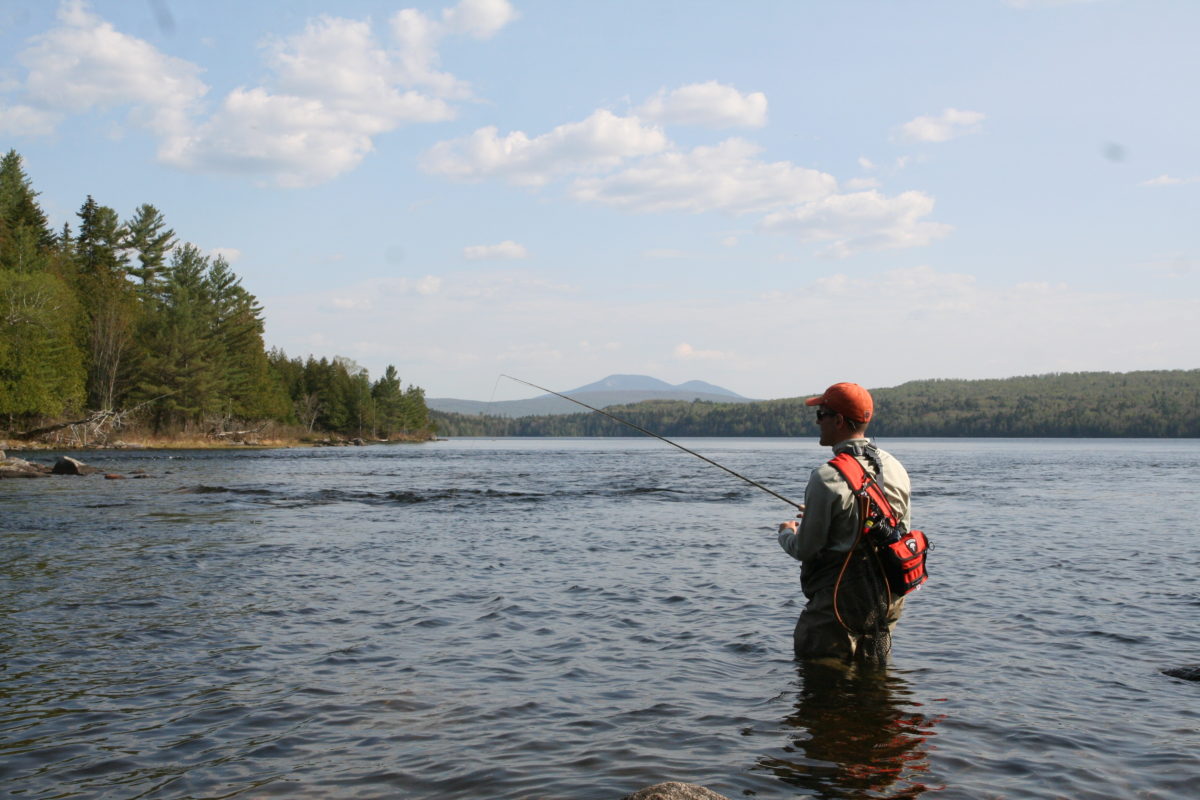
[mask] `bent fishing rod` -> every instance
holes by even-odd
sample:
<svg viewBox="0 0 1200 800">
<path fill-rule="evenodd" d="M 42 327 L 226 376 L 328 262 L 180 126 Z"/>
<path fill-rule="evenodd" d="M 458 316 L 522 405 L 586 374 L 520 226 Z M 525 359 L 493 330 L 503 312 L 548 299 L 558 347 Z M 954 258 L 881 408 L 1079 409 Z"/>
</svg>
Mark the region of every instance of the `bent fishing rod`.
<svg viewBox="0 0 1200 800">
<path fill-rule="evenodd" d="M 634 423 L 571 397 L 510 375 L 501 373 L 501 377 L 507 378 L 556 396 L 581 406 L 646 435 L 653 437 L 696 457 L 781 500 L 801 511 L 805 510 L 804 506 L 745 476 L 711 459 L 658 434 L 648 430 Z"/>
</svg>

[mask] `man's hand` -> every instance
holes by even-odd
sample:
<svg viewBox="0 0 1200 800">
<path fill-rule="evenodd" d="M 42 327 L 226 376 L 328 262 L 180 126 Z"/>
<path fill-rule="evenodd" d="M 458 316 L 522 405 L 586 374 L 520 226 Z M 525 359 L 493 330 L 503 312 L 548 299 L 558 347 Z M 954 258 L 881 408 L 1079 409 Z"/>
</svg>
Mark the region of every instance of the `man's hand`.
<svg viewBox="0 0 1200 800">
<path fill-rule="evenodd" d="M 778 530 L 779 533 L 789 532 L 795 534 L 798 532 L 799 522 L 795 520 L 789 520 L 780 524 Z"/>
</svg>

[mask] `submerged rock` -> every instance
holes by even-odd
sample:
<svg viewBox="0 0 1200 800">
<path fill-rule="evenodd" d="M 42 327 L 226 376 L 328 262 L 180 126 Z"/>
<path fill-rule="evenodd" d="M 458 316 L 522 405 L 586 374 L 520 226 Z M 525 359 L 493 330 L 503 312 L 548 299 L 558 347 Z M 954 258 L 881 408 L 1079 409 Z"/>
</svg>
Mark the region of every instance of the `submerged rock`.
<svg viewBox="0 0 1200 800">
<path fill-rule="evenodd" d="M 624 800 L 730 800 L 726 797 L 701 786 L 679 782 L 664 782 L 640 790 L 621 799 Z"/>
<path fill-rule="evenodd" d="M 1192 681 L 1200 681 L 1200 665 L 1188 666 L 1161 670 L 1163 673 L 1169 676 Z"/>
</svg>

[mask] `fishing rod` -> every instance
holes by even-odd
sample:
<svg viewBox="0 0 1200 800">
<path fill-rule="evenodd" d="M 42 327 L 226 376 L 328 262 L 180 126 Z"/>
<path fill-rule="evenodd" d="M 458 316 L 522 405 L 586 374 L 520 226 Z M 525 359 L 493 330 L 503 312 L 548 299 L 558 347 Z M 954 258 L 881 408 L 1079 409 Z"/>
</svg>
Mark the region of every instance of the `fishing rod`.
<svg viewBox="0 0 1200 800">
<path fill-rule="evenodd" d="M 507 378 L 556 396 L 581 406 L 649 436 L 660 440 L 708 463 L 771 495 L 800 510 L 804 511 L 804 506 L 745 476 L 711 459 L 660 435 L 622 418 L 571 397 L 510 375 L 501 373 L 501 377 Z"/>
</svg>

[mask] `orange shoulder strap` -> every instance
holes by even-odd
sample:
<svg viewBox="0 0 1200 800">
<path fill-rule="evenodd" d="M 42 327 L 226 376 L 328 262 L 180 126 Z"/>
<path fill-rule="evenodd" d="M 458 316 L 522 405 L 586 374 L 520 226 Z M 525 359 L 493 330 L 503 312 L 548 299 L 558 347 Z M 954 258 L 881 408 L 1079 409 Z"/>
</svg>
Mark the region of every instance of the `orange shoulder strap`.
<svg viewBox="0 0 1200 800">
<path fill-rule="evenodd" d="M 882 514 L 892 526 L 898 524 L 898 520 L 876 479 L 868 475 L 860 462 L 848 452 L 841 452 L 828 462 L 832 466 L 842 475 L 857 496 L 868 499 L 878 512 Z"/>
</svg>

